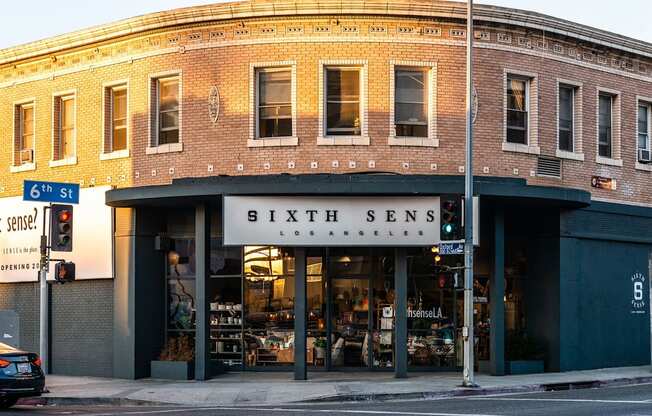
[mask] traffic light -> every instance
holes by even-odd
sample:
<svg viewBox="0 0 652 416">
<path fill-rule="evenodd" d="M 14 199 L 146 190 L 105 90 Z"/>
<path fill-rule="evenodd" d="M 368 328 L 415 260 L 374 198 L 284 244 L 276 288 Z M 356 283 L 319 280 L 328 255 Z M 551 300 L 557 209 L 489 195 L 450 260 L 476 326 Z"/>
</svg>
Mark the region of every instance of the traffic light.
<svg viewBox="0 0 652 416">
<path fill-rule="evenodd" d="M 64 252 L 71 252 L 73 245 L 73 206 L 71 205 L 54 204 L 51 208 L 50 229 L 50 247 L 51 251 Z"/>
<path fill-rule="evenodd" d="M 55 266 L 55 280 L 60 283 L 71 282 L 75 280 L 75 263 L 69 262 L 58 262 Z"/>
<path fill-rule="evenodd" d="M 441 208 L 440 225 L 441 227 L 440 240 L 444 241 L 457 240 L 461 240 L 463 235 L 462 224 L 462 204 L 461 197 L 457 195 L 443 195 L 440 200 L 441 202 Z"/>
</svg>

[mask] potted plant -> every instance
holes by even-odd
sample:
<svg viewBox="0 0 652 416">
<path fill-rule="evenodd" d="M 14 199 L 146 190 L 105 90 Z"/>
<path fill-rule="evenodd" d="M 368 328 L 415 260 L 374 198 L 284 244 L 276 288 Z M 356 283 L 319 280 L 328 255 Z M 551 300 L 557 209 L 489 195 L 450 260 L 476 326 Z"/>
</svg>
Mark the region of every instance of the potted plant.
<svg viewBox="0 0 652 416">
<path fill-rule="evenodd" d="M 545 350 L 537 340 L 523 332 L 508 333 L 506 349 L 506 369 L 508 374 L 531 374 L 544 372 L 544 366 Z"/>
<path fill-rule="evenodd" d="M 166 344 L 162 350 L 158 360 L 151 361 L 151 377 L 154 378 L 178 380 L 191 380 L 194 376 L 194 347 L 191 337 L 187 335 L 181 335 L 181 336 L 169 338 Z"/>
<path fill-rule="evenodd" d="M 318 338 L 314 341 L 313 345 L 315 354 L 315 359 L 324 359 L 327 345 L 326 339 L 324 338 Z"/>
</svg>

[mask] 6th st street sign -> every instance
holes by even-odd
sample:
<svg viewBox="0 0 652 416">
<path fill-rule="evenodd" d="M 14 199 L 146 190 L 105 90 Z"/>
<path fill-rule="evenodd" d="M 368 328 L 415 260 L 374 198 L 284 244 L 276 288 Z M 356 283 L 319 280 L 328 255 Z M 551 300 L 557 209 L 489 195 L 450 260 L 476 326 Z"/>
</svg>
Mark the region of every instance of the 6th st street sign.
<svg viewBox="0 0 652 416">
<path fill-rule="evenodd" d="M 79 184 L 73 184 L 26 180 L 24 181 L 23 200 L 26 201 L 45 202 L 58 203 L 79 204 Z"/>
</svg>

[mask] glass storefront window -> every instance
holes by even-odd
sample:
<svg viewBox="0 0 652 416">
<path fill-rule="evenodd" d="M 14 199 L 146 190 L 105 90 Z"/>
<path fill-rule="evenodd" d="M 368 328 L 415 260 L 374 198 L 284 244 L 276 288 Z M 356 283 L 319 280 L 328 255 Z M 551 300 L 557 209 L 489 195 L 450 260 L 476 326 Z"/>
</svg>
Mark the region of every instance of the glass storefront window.
<svg viewBox="0 0 652 416">
<path fill-rule="evenodd" d="M 168 331 L 181 330 L 193 330 L 195 327 L 195 252 L 194 239 L 173 239 L 171 242 L 171 250 L 167 255 L 168 265 L 167 279 L 168 281 L 168 314 L 167 325 Z"/>
<path fill-rule="evenodd" d="M 269 246 L 245 246 L 244 251 L 244 336 L 246 352 L 246 366 L 251 367 L 278 366 L 286 366 L 294 364 L 294 258 L 292 250 Z"/>
<path fill-rule="evenodd" d="M 394 366 L 395 358 L 395 305 L 394 272 L 393 252 L 389 251 L 380 254 L 376 259 L 377 261 L 377 269 L 372 280 L 373 300 L 374 298 L 373 311 L 374 318 L 373 325 L 373 366 L 381 368 L 389 368 Z"/>
<path fill-rule="evenodd" d="M 408 365 L 418 367 L 436 367 L 453 368 L 458 365 L 458 357 L 461 357 L 461 340 L 457 325 L 459 305 L 457 299 L 455 287 L 455 278 L 453 274 L 445 271 L 434 261 L 434 256 L 428 253 L 427 249 L 422 249 L 411 252 L 408 258 L 408 309 L 407 313 L 408 327 Z M 447 256 L 443 261 L 455 261 L 454 256 Z"/>
<path fill-rule="evenodd" d="M 307 322 L 308 326 L 306 344 L 308 348 L 306 359 L 307 364 L 322 367 L 326 365 L 326 354 L 327 344 L 325 290 L 323 270 L 323 262 L 321 256 L 307 256 L 307 283 L 306 287 L 307 295 L 307 311 L 308 315 Z"/>
</svg>

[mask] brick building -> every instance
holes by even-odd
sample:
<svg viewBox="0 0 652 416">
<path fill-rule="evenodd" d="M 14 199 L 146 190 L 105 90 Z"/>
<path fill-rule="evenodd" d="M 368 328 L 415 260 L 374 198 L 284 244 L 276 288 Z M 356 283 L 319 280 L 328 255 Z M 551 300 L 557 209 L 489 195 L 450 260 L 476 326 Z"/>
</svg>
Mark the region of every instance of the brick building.
<svg viewBox="0 0 652 416">
<path fill-rule="evenodd" d="M 147 376 L 166 344 L 186 335 L 194 349 L 197 379 L 225 370 L 301 369 L 304 359 L 310 369 L 391 369 L 397 372 L 460 368 L 461 293 L 456 271 L 462 256 L 445 254 L 435 262 L 432 247 L 441 241 L 440 209 L 463 193 L 465 106 L 465 4 L 416 0 L 392 2 L 299 1 L 228 2 L 151 14 L 0 51 L 0 135 L 7 145 L 0 155 L 0 195 L 7 206 L 17 205 L 26 179 L 79 183 L 87 194 L 105 193 L 112 237 L 101 248 L 86 244 L 80 260 L 100 251 L 110 265 L 99 271 L 78 267 L 79 282 L 52 287 L 51 364 L 53 372 L 134 378 Z M 520 371 L 510 363 L 526 360 L 535 368 L 558 371 L 649 363 L 649 279 L 652 260 L 652 124 L 652 44 L 536 13 L 478 5 L 474 33 L 474 151 L 479 233 L 475 242 L 477 367 L 495 374 Z M 35 271 L 12 277 L 14 240 L 7 239 L 0 279 L 0 306 L 19 322 L 20 347 L 38 350 L 38 286 Z M 89 221 L 80 233 L 93 234 L 93 221 Z M 275 218 L 295 210 L 303 216 Z"/>
</svg>

